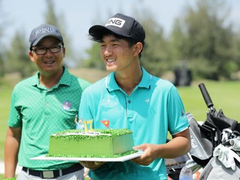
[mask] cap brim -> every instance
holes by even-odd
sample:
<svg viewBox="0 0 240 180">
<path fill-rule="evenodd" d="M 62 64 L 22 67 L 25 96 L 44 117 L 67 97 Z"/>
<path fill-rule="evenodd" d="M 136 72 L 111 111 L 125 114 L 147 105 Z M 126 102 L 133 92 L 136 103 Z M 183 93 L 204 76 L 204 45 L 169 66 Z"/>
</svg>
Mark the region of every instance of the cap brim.
<svg viewBox="0 0 240 180">
<path fill-rule="evenodd" d="M 94 36 L 103 34 L 106 30 L 108 30 L 116 34 L 126 37 L 130 37 L 129 35 L 125 34 L 124 34 L 118 30 L 120 29 L 113 26 L 105 26 L 99 25 L 95 25 L 93 26 L 89 29 L 89 34 L 94 37 Z"/>
<path fill-rule="evenodd" d="M 102 31 L 110 30 L 104 26 L 99 25 L 95 25 L 93 26 L 89 29 L 89 34 L 93 36 L 96 34 L 101 34 L 104 32 Z"/>
</svg>

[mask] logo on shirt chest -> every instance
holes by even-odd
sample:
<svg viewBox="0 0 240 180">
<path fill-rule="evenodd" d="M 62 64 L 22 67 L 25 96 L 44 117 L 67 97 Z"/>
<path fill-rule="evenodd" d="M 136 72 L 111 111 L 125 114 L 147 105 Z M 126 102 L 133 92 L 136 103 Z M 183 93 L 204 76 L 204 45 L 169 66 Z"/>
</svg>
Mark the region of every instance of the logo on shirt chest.
<svg viewBox="0 0 240 180">
<path fill-rule="evenodd" d="M 150 101 L 149 97 L 148 99 L 147 97 L 145 100 L 145 103 L 149 103 Z"/>
<path fill-rule="evenodd" d="M 62 108 L 65 110 L 70 110 L 72 106 L 71 102 L 70 101 L 66 101 L 62 104 Z"/>
</svg>

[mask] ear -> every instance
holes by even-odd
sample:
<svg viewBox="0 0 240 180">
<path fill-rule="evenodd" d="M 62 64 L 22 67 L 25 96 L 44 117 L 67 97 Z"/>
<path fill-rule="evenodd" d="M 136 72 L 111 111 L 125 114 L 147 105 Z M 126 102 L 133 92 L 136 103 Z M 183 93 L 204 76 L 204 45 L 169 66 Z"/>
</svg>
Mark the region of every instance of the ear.
<svg viewBox="0 0 240 180">
<path fill-rule="evenodd" d="M 33 62 L 35 62 L 34 56 L 32 51 L 29 51 L 28 55 L 29 55 L 30 60 Z"/>
<path fill-rule="evenodd" d="M 66 50 L 64 46 L 62 49 L 63 57 L 65 57 Z"/>
<path fill-rule="evenodd" d="M 141 42 L 137 42 L 134 46 L 135 46 L 134 49 L 134 55 L 137 56 L 141 53 L 143 46 Z"/>
</svg>

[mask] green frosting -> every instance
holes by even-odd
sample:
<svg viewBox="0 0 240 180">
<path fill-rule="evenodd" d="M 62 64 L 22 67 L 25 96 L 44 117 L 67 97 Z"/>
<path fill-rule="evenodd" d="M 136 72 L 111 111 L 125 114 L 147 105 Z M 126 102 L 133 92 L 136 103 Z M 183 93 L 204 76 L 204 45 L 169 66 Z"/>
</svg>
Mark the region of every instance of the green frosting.
<svg viewBox="0 0 240 180">
<path fill-rule="evenodd" d="M 89 135 L 84 133 L 84 130 L 69 130 L 58 132 L 50 136 L 50 143 L 48 156 L 51 157 L 120 157 L 137 152 L 133 150 L 133 140 L 132 131 L 128 129 L 94 129 L 94 132 L 98 132 L 102 134 Z"/>
</svg>

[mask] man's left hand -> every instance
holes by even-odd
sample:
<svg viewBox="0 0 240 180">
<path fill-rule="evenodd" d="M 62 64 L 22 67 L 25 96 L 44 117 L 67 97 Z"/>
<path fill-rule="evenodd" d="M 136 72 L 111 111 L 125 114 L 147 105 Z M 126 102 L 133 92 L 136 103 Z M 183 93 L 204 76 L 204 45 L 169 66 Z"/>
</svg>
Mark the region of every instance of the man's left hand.
<svg viewBox="0 0 240 180">
<path fill-rule="evenodd" d="M 143 145 L 135 146 L 134 149 L 137 150 L 142 150 L 143 152 L 143 153 L 140 157 L 132 159 L 132 161 L 136 163 L 137 164 L 141 165 L 145 165 L 146 166 L 150 164 L 157 158 L 158 158 L 159 146 L 160 145 L 146 144 L 141 144 Z"/>
</svg>

